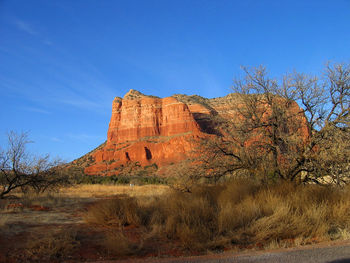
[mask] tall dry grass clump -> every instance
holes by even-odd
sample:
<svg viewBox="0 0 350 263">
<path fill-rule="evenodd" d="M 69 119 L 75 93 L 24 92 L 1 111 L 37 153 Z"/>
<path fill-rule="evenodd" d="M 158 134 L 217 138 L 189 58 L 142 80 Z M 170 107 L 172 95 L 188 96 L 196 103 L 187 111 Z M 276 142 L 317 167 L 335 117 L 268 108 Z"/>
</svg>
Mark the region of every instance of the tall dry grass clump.
<svg viewBox="0 0 350 263">
<path fill-rule="evenodd" d="M 33 262 L 39 262 L 43 261 L 48 262 L 60 262 L 64 260 L 69 258 L 69 255 L 71 255 L 78 250 L 81 244 L 77 236 L 77 232 L 73 229 L 68 229 L 64 230 L 60 230 L 53 232 L 49 231 L 43 235 L 38 236 L 33 234 L 28 238 L 25 251 L 26 260 Z"/>
<path fill-rule="evenodd" d="M 216 196 L 212 188 L 197 188 L 193 193 L 181 193 L 175 192 L 171 193 L 159 203 L 154 205 L 154 212 L 148 227 L 153 230 L 155 229 L 159 232 L 156 234 L 164 236 L 170 239 L 179 241 L 182 246 L 186 248 L 196 248 L 201 249 L 207 247 L 214 238 L 218 228 L 217 220 L 218 206 L 217 208 Z"/>
<path fill-rule="evenodd" d="M 140 215 L 142 211 L 140 209 L 135 198 L 127 197 L 122 198 L 117 198 L 102 200 L 92 205 L 88 210 L 88 212 L 85 217 L 85 221 L 89 223 L 102 225 L 109 226 L 118 226 L 116 227 L 131 225 L 140 225 L 141 221 L 141 217 Z"/>
<path fill-rule="evenodd" d="M 112 231 L 114 230 L 107 232 L 104 240 L 102 244 L 107 251 L 108 254 L 112 256 L 125 256 L 130 255 L 138 251 L 138 245 L 134 244 L 125 236 L 123 232 L 119 231 Z"/>
<path fill-rule="evenodd" d="M 199 186 L 190 193 L 171 191 L 161 196 L 144 198 L 119 198 L 102 201 L 90 208 L 87 215 L 87 222 L 96 224 L 121 226 L 131 224 L 142 227 L 145 238 L 156 237 L 161 237 L 180 244 L 183 248 L 199 250 L 222 248 L 238 245 L 249 246 L 258 244 L 265 247 L 304 244 L 319 241 L 350 238 L 350 188 L 324 187 L 316 185 L 297 185 L 286 182 L 281 182 L 271 185 L 265 185 L 253 180 L 239 179 L 222 185 L 210 186 Z"/>
</svg>

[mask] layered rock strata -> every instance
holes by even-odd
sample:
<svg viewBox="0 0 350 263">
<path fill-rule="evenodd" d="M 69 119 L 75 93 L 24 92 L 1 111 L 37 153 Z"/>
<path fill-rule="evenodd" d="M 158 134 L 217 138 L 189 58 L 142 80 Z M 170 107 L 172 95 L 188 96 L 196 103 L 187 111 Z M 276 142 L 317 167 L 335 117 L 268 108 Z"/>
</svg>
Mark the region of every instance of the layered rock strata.
<svg viewBox="0 0 350 263">
<path fill-rule="evenodd" d="M 116 97 L 113 102 L 111 120 L 109 126 L 106 145 L 92 154 L 94 162 L 89 166 L 85 168 L 85 173 L 90 174 L 112 173 L 121 165 L 131 162 L 137 162 L 143 166 L 154 164 L 160 166 L 176 162 L 182 160 L 186 154 L 191 151 L 192 144 L 191 141 L 194 137 L 201 135 L 201 130 L 192 113 L 188 106 L 184 103 L 173 97 L 163 98 L 163 99 L 151 96 L 146 96 L 135 90 L 131 90 L 122 98 Z"/>
<path fill-rule="evenodd" d="M 200 136 L 217 136 L 217 130 L 213 121 L 213 117 L 218 115 L 225 118 L 235 118 L 236 114 L 232 106 L 240 103 L 234 93 L 221 98 L 207 99 L 196 95 L 190 96 L 177 94 L 166 98 L 160 98 L 152 96 L 147 96 L 135 90 L 130 90 L 123 98 L 117 97 L 113 100 L 112 114 L 107 135 L 107 141 L 96 149 L 78 160 L 88 160 L 85 164 L 85 173 L 93 175 L 107 175 L 118 174 L 118 168 L 129 163 L 137 163 L 143 166 L 155 165 L 159 167 L 168 165 L 186 159 L 193 149 L 195 140 Z M 308 133 L 305 124 L 299 133 L 306 137 Z M 300 110 L 297 104 L 290 109 L 296 112 Z"/>
</svg>

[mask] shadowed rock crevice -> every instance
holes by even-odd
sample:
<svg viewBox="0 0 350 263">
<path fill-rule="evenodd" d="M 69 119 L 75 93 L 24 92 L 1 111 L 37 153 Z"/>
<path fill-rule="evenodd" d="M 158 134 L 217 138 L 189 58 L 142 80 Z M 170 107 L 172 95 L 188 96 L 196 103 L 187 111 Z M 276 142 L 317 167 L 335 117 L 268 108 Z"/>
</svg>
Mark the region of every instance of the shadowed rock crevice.
<svg viewBox="0 0 350 263">
<path fill-rule="evenodd" d="M 214 134 L 220 136 L 221 136 L 221 134 L 216 127 L 215 121 L 213 119 L 213 115 L 207 114 L 205 113 L 193 112 L 194 119 L 195 119 L 199 126 L 202 132 L 209 134 Z"/>
<path fill-rule="evenodd" d="M 125 156 L 127 161 L 131 161 L 130 156 L 129 158 L 129 153 L 127 152 L 125 152 Z"/>
<path fill-rule="evenodd" d="M 145 151 L 146 157 L 147 160 L 151 160 L 152 158 L 152 154 L 150 150 L 146 147 L 144 147 Z"/>
</svg>

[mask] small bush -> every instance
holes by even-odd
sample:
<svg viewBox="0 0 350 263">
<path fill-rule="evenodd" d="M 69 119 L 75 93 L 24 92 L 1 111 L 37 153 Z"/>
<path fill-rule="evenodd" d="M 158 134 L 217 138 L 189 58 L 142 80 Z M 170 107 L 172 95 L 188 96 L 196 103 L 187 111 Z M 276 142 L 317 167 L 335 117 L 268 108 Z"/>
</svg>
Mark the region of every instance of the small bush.
<svg viewBox="0 0 350 263">
<path fill-rule="evenodd" d="M 126 198 L 117 198 L 105 200 L 99 202 L 91 206 L 88 210 L 88 212 L 85 217 L 86 222 L 94 224 L 109 226 L 116 226 L 139 225 L 141 221 L 139 214 L 140 210 L 136 201 L 134 198 L 124 197 Z"/>
<path fill-rule="evenodd" d="M 142 185 L 147 184 L 167 184 L 168 182 L 166 178 L 163 178 L 155 176 L 143 175 L 137 176 L 117 175 L 107 176 L 85 175 L 75 175 L 69 180 L 74 184 L 100 184 L 104 185 L 129 184 L 132 182 Z"/>
<path fill-rule="evenodd" d="M 133 245 L 125 236 L 122 232 L 118 231 L 109 231 L 106 235 L 106 237 L 103 243 L 103 244 L 106 249 L 108 254 L 115 256 L 124 256 L 129 255 L 133 253 L 137 250 L 137 246 Z"/>
<path fill-rule="evenodd" d="M 200 193 L 190 194 L 172 194 L 167 200 L 166 204 L 163 205 L 163 212 L 166 216 L 163 231 L 167 238 L 178 240 L 186 248 L 198 249 L 206 247 L 208 242 L 212 240 L 217 231 L 217 207 L 213 198 L 208 192 L 204 191 Z M 162 222 L 158 222 L 158 226 L 162 226 Z"/>
<path fill-rule="evenodd" d="M 56 232 L 50 232 L 41 237 L 36 236 L 32 236 L 28 239 L 26 249 L 27 256 L 32 260 L 61 260 L 69 258 L 80 246 L 80 243 L 77 238 L 77 231 L 70 229 L 72 230 L 64 230 Z"/>
</svg>

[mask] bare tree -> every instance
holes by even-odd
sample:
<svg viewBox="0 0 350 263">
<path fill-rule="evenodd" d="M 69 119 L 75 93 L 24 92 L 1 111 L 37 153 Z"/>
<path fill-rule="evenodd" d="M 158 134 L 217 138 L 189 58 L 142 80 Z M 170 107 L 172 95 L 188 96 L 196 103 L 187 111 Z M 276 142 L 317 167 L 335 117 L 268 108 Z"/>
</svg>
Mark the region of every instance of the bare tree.
<svg viewBox="0 0 350 263">
<path fill-rule="evenodd" d="M 192 192 L 192 188 L 196 185 L 198 185 L 198 181 L 203 177 L 204 171 L 201 170 L 202 166 L 197 166 L 193 160 L 188 159 L 181 162 L 174 164 L 168 166 L 165 172 L 170 179 L 169 184 L 170 187 L 178 191 L 185 192 Z"/>
<path fill-rule="evenodd" d="M 51 161 L 49 156 L 47 155 L 43 157 L 34 157 L 29 154 L 27 150 L 26 145 L 31 142 L 28 138 L 28 133 L 17 133 L 12 131 L 7 134 L 8 143 L 7 148 L 8 149 L 0 150 L 0 199 L 4 198 L 16 189 L 19 189 L 24 192 L 31 189 L 38 193 L 69 183 L 67 178 L 61 171 L 63 170 L 58 167 L 62 164 L 59 160 Z"/>
<path fill-rule="evenodd" d="M 320 182 L 319 178 L 330 177 L 339 183 L 349 176 L 350 145 L 349 126 L 350 86 L 350 64 L 328 64 L 322 77 L 310 76 L 294 72 L 283 76 L 279 81 L 269 77 L 265 68 L 261 66 L 256 68 L 243 68 L 245 78 L 235 79 L 233 87 L 235 100 L 228 107 L 234 109 L 234 116 L 224 116 L 215 120 L 219 125 L 222 136 L 210 138 L 206 137 L 200 140 L 199 148 L 207 154 L 202 154 L 202 163 L 216 176 L 234 172 L 241 172 L 252 175 L 260 174 L 267 179 L 271 177 L 294 181 L 298 180 Z"/>
</svg>

